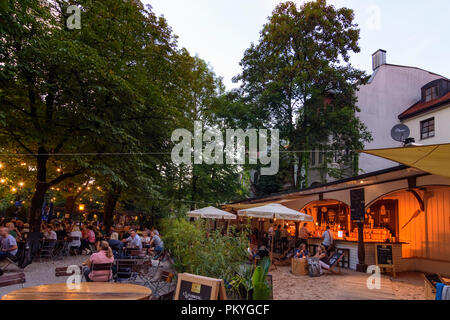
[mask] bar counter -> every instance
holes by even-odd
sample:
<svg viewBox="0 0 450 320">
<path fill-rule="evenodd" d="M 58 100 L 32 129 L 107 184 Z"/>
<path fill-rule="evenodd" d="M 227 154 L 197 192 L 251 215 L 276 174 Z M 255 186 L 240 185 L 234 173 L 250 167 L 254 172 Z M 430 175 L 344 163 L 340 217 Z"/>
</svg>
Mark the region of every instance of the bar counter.
<svg viewBox="0 0 450 320">
<path fill-rule="evenodd" d="M 365 262 L 368 266 L 376 264 L 376 245 L 392 245 L 393 254 L 393 259 L 397 270 L 402 270 L 405 266 L 402 257 L 402 246 L 406 242 L 387 242 L 368 239 L 364 241 L 365 251 Z M 349 261 L 349 268 L 356 271 L 356 266 L 358 263 L 358 241 L 354 240 L 334 239 L 333 241 L 337 249 L 343 249 L 347 252 Z M 322 243 L 322 239 L 317 237 L 312 237 L 308 239 L 308 245 L 319 245 Z"/>
</svg>

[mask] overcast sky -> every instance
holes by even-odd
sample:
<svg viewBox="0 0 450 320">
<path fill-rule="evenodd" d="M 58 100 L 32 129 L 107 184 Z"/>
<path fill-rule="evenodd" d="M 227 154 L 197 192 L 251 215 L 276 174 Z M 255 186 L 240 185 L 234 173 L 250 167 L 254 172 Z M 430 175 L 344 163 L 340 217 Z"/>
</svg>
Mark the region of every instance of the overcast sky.
<svg viewBox="0 0 450 320">
<path fill-rule="evenodd" d="M 371 54 L 380 48 L 387 50 L 387 63 L 419 67 L 450 78 L 450 0 L 444 0 L 329 0 L 328 2 L 338 7 L 346 6 L 353 9 L 361 30 L 360 41 L 361 52 L 352 56 L 351 64 L 371 74 Z M 230 89 L 237 86 L 231 80 L 240 70 L 239 62 L 251 42 L 258 42 L 259 32 L 274 8 L 281 1 L 273 0 L 141 0 L 147 4 L 151 4 L 156 15 L 164 15 L 175 34 L 179 36 L 179 45 L 188 49 L 193 55 L 197 55 L 209 63 L 217 75 L 223 77 L 225 85 Z M 295 0 L 298 4 L 304 1 Z"/>
</svg>

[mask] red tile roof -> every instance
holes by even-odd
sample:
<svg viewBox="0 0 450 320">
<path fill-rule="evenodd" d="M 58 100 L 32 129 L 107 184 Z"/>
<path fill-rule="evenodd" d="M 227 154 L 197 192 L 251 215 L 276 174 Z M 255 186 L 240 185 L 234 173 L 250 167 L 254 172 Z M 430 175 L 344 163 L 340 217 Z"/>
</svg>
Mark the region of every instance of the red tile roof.
<svg viewBox="0 0 450 320">
<path fill-rule="evenodd" d="M 448 92 L 448 93 L 441 97 L 427 102 L 420 101 L 415 104 L 399 115 L 398 119 L 402 120 L 416 115 L 430 110 L 436 107 L 438 107 L 445 104 L 446 103 L 450 103 L 450 92 Z"/>
</svg>

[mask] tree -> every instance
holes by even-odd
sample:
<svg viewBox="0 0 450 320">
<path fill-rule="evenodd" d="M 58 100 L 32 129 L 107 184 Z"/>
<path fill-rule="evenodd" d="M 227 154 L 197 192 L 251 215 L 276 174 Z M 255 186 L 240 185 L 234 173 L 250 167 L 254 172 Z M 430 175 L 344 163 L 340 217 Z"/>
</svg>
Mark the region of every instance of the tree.
<svg viewBox="0 0 450 320">
<path fill-rule="evenodd" d="M 325 150 L 352 150 L 361 148 L 364 141 L 370 140 L 370 135 L 355 114 L 358 110 L 354 94 L 358 87 L 366 81 L 365 73 L 352 67 L 349 61 L 349 53 L 361 51 L 358 46 L 359 30 L 353 21 L 354 17 L 353 10 L 346 8 L 337 9 L 331 5 L 327 5 L 326 0 L 318 0 L 305 3 L 299 9 L 294 2 L 281 3 L 275 9 L 262 29 L 258 45 L 253 44 L 247 49 L 241 62 L 243 72 L 234 79 L 242 82 L 241 90 L 246 99 L 266 110 L 269 117 L 267 121 L 280 130 L 280 139 L 286 142 L 285 151 L 289 151 L 289 175 L 292 186 L 308 186 L 307 178 L 309 150 L 321 148 Z M 344 164 L 354 161 L 355 154 L 348 155 L 339 153 L 338 161 Z M 297 163 L 297 179 L 295 179 L 294 168 Z M 331 154 L 326 154 L 331 159 Z"/>
</svg>

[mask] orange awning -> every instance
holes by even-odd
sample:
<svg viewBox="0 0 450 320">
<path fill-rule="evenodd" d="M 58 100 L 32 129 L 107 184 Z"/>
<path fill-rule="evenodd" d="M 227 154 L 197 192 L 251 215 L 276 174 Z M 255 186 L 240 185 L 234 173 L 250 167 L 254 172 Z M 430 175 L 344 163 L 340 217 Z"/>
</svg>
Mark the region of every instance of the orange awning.
<svg viewBox="0 0 450 320">
<path fill-rule="evenodd" d="M 416 146 L 397 148 L 366 150 L 361 151 L 361 152 L 373 155 L 409 166 L 429 173 L 450 178 L 450 144 L 440 144 L 438 145 Z"/>
</svg>

